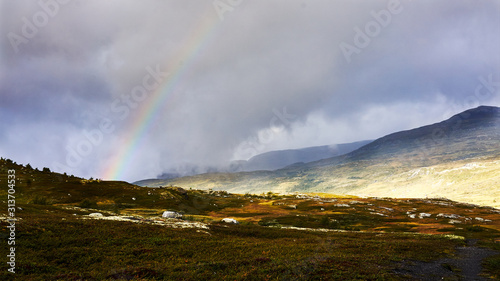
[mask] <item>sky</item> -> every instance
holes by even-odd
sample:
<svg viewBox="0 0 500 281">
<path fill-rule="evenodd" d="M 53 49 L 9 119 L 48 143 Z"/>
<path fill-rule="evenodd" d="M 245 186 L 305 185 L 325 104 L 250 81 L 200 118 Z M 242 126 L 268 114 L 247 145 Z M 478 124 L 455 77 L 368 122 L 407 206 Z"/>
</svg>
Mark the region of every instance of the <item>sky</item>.
<svg viewBox="0 0 500 281">
<path fill-rule="evenodd" d="M 14 1 L 0 0 L 0 156 L 21 163 L 84 177 L 132 181 L 154 177 L 166 171 L 181 172 L 189 167 L 223 167 L 233 160 L 246 159 L 266 151 L 351 142 L 378 138 L 390 133 L 442 121 L 459 112 L 481 105 L 500 106 L 500 0 L 472 1 L 450 0 L 437 1 L 267 0 L 215 0 L 201 1 L 161 0 L 60 0 Z"/>
</svg>

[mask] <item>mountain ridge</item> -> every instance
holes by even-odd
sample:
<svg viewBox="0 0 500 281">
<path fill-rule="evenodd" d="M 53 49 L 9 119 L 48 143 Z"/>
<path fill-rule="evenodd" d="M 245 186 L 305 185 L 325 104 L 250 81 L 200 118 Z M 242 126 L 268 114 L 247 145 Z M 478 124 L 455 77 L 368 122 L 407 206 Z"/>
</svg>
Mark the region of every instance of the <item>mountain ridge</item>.
<svg viewBox="0 0 500 281">
<path fill-rule="evenodd" d="M 285 168 L 287 166 L 302 162 L 306 163 L 342 155 L 355 150 L 371 142 L 372 140 L 357 141 L 357 142 L 328 145 L 308 147 L 297 149 L 288 149 L 271 151 L 256 155 L 248 160 L 243 166 L 243 171 L 269 170 L 273 170 Z"/>
<path fill-rule="evenodd" d="M 479 119 L 496 120 L 496 125 L 499 125 L 500 113 L 500 107 L 484 106 L 480 106 L 454 115 L 448 119 L 436 123 L 398 132 L 392 133 L 377 139 L 360 148 L 345 155 L 341 156 L 341 158 L 358 160 L 366 154 L 371 153 L 381 145 L 381 142 L 392 142 L 396 144 L 406 139 L 417 139 L 416 142 L 425 143 L 426 146 L 432 146 L 431 141 L 435 144 L 442 142 L 447 137 L 451 137 L 450 131 L 454 134 L 460 133 L 459 131 L 470 127 L 470 121 L 478 120 Z M 333 162 L 333 158 L 325 159 L 306 164 L 308 164 L 313 166 L 329 164 L 329 161 Z M 423 139 L 421 138 L 423 134 L 427 135 Z M 489 123 L 486 125 L 490 126 L 493 124 Z M 416 137 L 420 135 L 420 139 Z"/>
<path fill-rule="evenodd" d="M 500 108 L 496 107 L 481 106 L 455 115 L 441 122 L 384 136 L 356 150 L 344 155 L 304 164 L 297 164 L 271 172 L 221 173 L 200 175 L 168 181 L 154 181 L 137 183 L 141 185 L 156 186 L 169 184 L 202 189 L 226 190 L 232 192 L 247 192 L 254 193 L 271 191 L 284 193 L 297 192 L 319 192 L 365 196 L 400 197 L 445 197 L 450 199 L 492 206 L 499 206 L 500 202 L 494 202 L 494 198 L 500 198 Z"/>
<path fill-rule="evenodd" d="M 342 155 L 357 149 L 362 146 L 371 142 L 373 140 L 365 140 L 355 142 L 320 146 L 316 146 L 294 149 L 276 150 L 262 153 L 254 156 L 247 160 L 238 160 L 232 161 L 228 167 L 223 167 L 219 168 L 213 167 L 200 167 L 196 165 L 185 165 L 180 169 L 182 172 L 175 171 L 165 172 L 157 176 L 156 179 L 167 180 L 188 176 L 192 176 L 200 174 L 213 173 L 230 173 L 241 172 L 264 171 L 271 171 L 284 168 L 290 165 L 294 165 L 298 163 L 305 163 Z M 146 180 L 138 180 L 139 183 Z"/>
</svg>

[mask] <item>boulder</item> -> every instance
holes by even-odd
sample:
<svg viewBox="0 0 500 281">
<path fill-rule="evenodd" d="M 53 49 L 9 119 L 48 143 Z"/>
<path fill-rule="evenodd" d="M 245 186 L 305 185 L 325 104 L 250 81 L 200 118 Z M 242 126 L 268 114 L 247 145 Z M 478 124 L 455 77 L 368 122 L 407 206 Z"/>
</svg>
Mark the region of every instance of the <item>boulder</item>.
<svg viewBox="0 0 500 281">
<path fill-rule="evenodd" d="M 103 217 L 103 214 L 101 213 L 92 213 L 87 216 L 94 217 Z"/>
<path fill-rule="evenodd" d="M 164 211 L 162 215 L 163 218 L 181 218 L 182 216 L 182 214 L 172 211 Z"/>
<path fill-rule="evenodd" d="M 221 220 L 222 222 L 235 224 L 239 224 L 240 223 L 236 220 L 231 218 L 225 218 Z"/>
<path fill-rule="evenodd" d="M 431 217 L 431 214 L 427 213 L 420 213 L 419 216 L 420 219 L 427 218 Z"/>
</svg>

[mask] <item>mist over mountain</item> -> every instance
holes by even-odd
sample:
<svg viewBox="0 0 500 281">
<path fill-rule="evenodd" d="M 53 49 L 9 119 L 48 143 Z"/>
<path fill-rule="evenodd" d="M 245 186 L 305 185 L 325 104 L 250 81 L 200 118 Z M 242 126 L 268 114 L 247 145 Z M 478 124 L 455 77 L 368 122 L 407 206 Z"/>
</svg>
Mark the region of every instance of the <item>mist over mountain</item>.
<svg viewBox="0 0 500 281">
<path fill-rule="evenodd" d="M 195 188 L 257 193 L 270 191 L 277 192 L 321 192 L 367 196 L 400 197 L 441 197 L 493 206 L 500 205 L 494 198 L 500 198 L 500 107 L 481 106 L 460 113 L 442 122 L 410 130 L 393 133 L 378 139 L 358 149 L 344 155 L 307 163 L 293 165 L 274 171 L 266 171 L 206 174 L 169 180 L 144 181 L 138 184 L 148 186 L 158 186 L 170 184 Z"/>
<path fill-rule="evenodd" d="M 360 141 L 351 143 L 334 145 L 330 145 L 310 147 L 299 149 L 293 149 L 267 152 L 255 156 L 244 162 L 240 163 L 241 167 L 241 171 L 272 170 L 283 168 L 289 165 L 312 162 L 345 154 L 355 150 L 371 142 L 372 141 Z"/>
<path fill-rule="evenodd" d="M 299 165 L 305 163 L 333 157 L 345 154 L 355 150 L 372 141 L 360 141 L 351 143 L 319 146 L 275 151 L 271 151 L 257 155 L 247 160 L 236 160 L 231 162 L 228 166 L 222 167 L 217 167 L 203 166 L 192 164 L 186 164 L 178 167 L 177 169 L 168 171 L 158 175 L 157 179 L 170 179 L 207 173 L 239 172 L 246 171 L 273 170 L 280 169 L 293 164 Z"/>
</svg>

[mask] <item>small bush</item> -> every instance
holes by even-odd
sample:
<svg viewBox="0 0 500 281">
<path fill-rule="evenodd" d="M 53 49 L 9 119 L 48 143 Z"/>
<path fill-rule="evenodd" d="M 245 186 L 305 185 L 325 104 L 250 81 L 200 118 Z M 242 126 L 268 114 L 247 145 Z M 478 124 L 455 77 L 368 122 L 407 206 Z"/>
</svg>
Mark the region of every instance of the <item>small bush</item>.
<svg viewBox="0 0 500 281">
<path fill-rule="evenodd" d="M 190 215 L 186 215 L 188 216 L 183 216 L 183 218 L 181 219 L 188 221 L 195 221 L 195 217 Z"/>
<path fill-rule="evenodd" d="M 258 222 L 259 225 L 264 226 L 270 226 L 279 227 L 281 226 L 276 219 L 272 219 L 274 220 L 262 220 Z"/>
<path fill-rule="evenodd" d="M 485 229 L 480 226 L 476 225 L 473 225 L 471 226 L 466 227 L 466 230 L 470 232 L 483 232 L 484 230 Z"/>
<path fill-rule="evenodd" d="M 84 200 L 80 203 L 79 207 L 84 208 L 97 208 L 97 202 L 92 200 L 86 199 Z"/>
<path fill-rule="evenodd" d="M 32 199 L 31 203 L 33 204 L 42 205 L 51 205 L 50 199 L 49 201 L 46 197 L 40 196 L 36 196 L 36 197 Z"/>
<path fill-rule="evenodd" d="M 121 213 L 121 209 L 120 209 L 119 205 L 115 204 L 112 206 L 112 211 L 117 214 L 119 215 Z"/>
<path fill-rule="evenodd" d="M 483 262 L 483 264 L 490 273 L 497 278 L 500 277 L 500 255 L 496 255 L 485 259 Z"/>
</svg>

